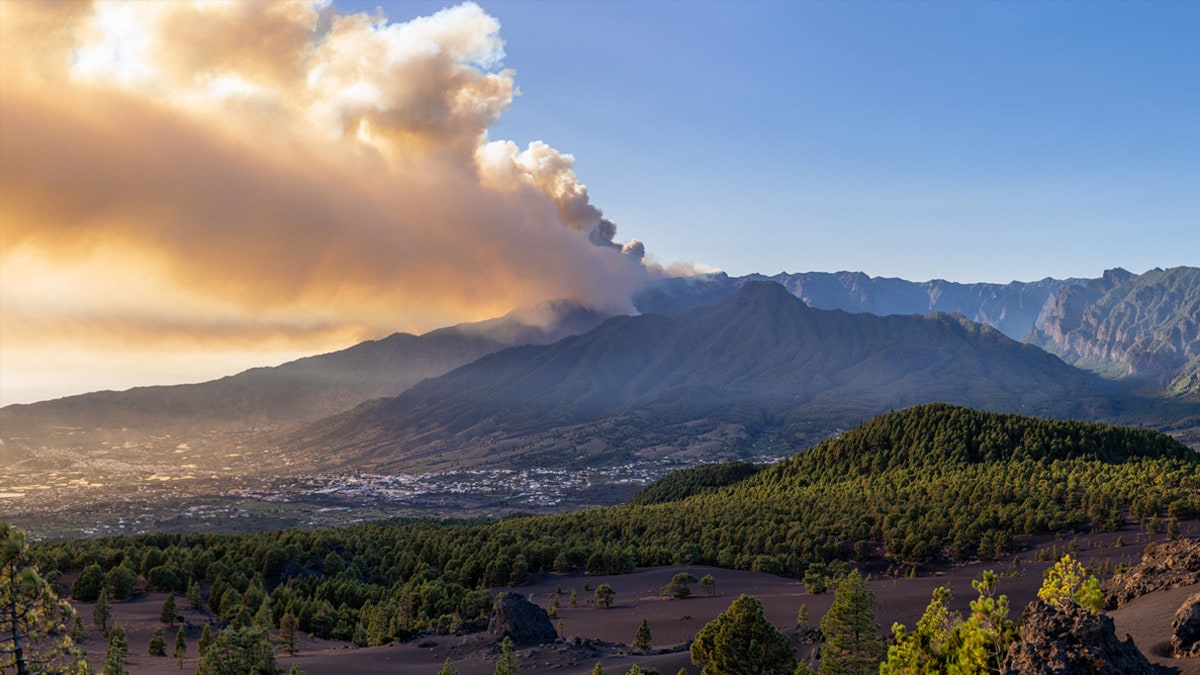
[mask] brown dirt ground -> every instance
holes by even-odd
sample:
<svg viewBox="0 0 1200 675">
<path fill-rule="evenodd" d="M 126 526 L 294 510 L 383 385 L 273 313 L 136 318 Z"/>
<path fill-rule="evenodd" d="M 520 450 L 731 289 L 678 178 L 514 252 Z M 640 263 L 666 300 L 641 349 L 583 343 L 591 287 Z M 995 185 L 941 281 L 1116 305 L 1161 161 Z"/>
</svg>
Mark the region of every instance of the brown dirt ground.
<svg viewBox="0 0 1200 675">
<path fill-rule="evenodd" d="M 517 650 L 519 672 L 551 671 L 565 675 L 587 675 L 598 660 L 611 675 L 623 675 L 633 663 L 671 675 L 683 668 L 693 675 L 698 672 L 683 646 L 708 622 L 744 592 L 762 601 L 768 619 L 791 637 L 801 656 L 807 656 L 813 647 L 796 642 L 796 616 L 801 603 L 807 606 L 810 625 L 817 625 L 833 600 L 833 594 L 807 595 L 800 581 L 768 574 L 695 566 L 640 569 L 629 575 L 607 576 L 549 574 L 514 589 L 546 608 L 553 593 L 561 587 L 559 611 L 566 639 L 558 644 Z M 1009 574 L 1012 558 L 985 563 L 921 566 L 918 578 L 883 576 L 887 564 L 875 562 L 861 568 L 873 577 L 867 587 L 876 594 L 875 611 L 882 635 L 889 635 L 893 621 L 914 626 L 937 586 L 947 585 L 953 593 L 952 609 L 964 611 L 975 594 L 969 583 L 987 568 L 1002 573 L 998 590 L 1009 597 L 1014 620 L 1040 588 L 1042 573 L 1050 563 L 1035 561 L 1039 550 L 1068 553 L 1073 536 L 1028 538 L 1029 549 L 1019 554 L 1018 572 Z M 390 673 L 435 675 L 449 655 L 460 675 L 492 675 L 499 650 L 486 635 L 424 635 L 408 642 L 361 649 L 335 641 L 304 639 L 296 656 L 278 655 L 285 672 L 293 663 L 312 675 L 331 675 Z M 1152 647 L 1168 639 L 1173 611 L 1194 588 L 1148 595 L 1113 613 L 1119 636 L 1129 633 L 1148 656 L 1164 664 L 1184 668 L 1183 672 L 1200 674 L 1200 665 L 1165 659 L 1152 653 Z M 181 672 L 172 657 L 149 657 L 147 649 L 165 594 L 150 591 L 114 605 L 114 614 L 128 630 L 130 647 L 129 672 L 135 675 L 166 675 Z M 1136 564 L 1150 538 L 1130 526 L 1124 532 L 1080 535 L 1077 539 L 1077 558 L 1087 564 Z M 689 571 L 698 578 L 710 573 L 717 581 L 713 597 L 697 593 L 687 600 L 662 599 L 660 591 L 678 571 Z M 196 643 L 204 623 L 215 620 L 210 613 L 189 609 L 185 598 L 176 598 L 187 624 L 188 655 L 182 672 L 194 673 L 197 666 Z M 94 665 L 102 663 L 106 644 L 91 621 L 93 603 L 76 603 L 86 627 L 84 645 Z M 651 654 L 631 654 L 629 646 L 643 617 L 649 622 L 654 649 Z M 583 587 L 595 588 L 609 582 L 617 592 L 611 609 L 596 609 L 587 604 L 594 594 Z M 1185 536 L 1200 535 L 1200 520 L 1183 524 Z M 174 628 L 166 632 L 167 653 L 173 653 Z M 570 608 L 567 601 L 572 590 L 578 592 L 578 607 Z M 1126 541 L 1120 548 L 1115 545 L 1119 535 Z"/>
</svg>

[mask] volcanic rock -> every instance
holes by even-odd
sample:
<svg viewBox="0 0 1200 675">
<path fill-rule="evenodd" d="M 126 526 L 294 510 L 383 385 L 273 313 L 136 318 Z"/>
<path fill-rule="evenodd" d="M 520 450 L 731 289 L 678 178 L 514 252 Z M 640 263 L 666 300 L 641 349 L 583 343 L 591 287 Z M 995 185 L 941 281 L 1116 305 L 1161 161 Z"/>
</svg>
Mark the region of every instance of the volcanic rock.
<svg viewBox="0 0 1200 675">
<path fill-rule="evenodd" d="M 1018 640 L 1008 651 L 1001 673 L 1016 674 L 1045 673 L 1091 673 L 1099 675 L 1155 675 L 1169 671 L 1149 662 L 1136 646 L 1131 638 L 1122 641 L 1117 638 L 1112 619 L 1104 614 L 1095 614 L 1071 602 L 1061 609 L 1038 600 L 1030 603 L 1021 619 Z"/>
<path fill-rule="evenodd" d="M 501 640 L 506 636 L 510 638 L 515 646 L 519 647 L 553 643 L 557 638 L 557 632 L 550 620 L 547 612 L 519 594 L 511 593 L 502 593 L 496 598 L 488 626 L 488 633 Z"/>
<path fill-rule="evenodd" d="M 1200 583 L 1200 539 L 1180 539 L 1161 543 L 1152 543 L 1146 547 L 1141 561 L 1138 565 L 1123 573 L 1117 574 L 1104 585 L 1106 593 L 1106 608 L 1115 609 L 1129 601 L 1153 591 L 1171 589 Z"/>
<path fill-rule="evenodd" d="M 1193 658 L 1200 657 L 1200 592 L 1189 597 L 1176 611 L 1172 625 L 1171 647 L 1176 658 Z"/>
</svg>

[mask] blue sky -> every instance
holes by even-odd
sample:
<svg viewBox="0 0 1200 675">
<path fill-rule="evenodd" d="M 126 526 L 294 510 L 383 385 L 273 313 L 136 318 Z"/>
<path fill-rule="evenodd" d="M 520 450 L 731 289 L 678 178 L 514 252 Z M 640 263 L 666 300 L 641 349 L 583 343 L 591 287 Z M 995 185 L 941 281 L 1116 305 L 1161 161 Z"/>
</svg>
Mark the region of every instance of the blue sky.
<svg viewBox="0 0 1200 675">
<path fill-rule="evenodd" d="M 522 93 L 489 134 L 523 144 L 540 139 L 576 157 L 576 170 L 596 202 L 618 225 L 621 238 L 638 237 L 657 260 L 705 263 L 735 274 L 851 270 L 916 280 L 1001 281 L 1094 275 L 1118 265 L 1134 271 L 1200 263 L 1200 42 L 1200 2 L 1037 3 L 935 2 L 483 2 L 478 3 L 501 22 L 507 57 Z M 391 20 L 404 21 L 447 5 L 427 2 L 335 3 L 348 10 L 382 8 Z"/>
</svg>

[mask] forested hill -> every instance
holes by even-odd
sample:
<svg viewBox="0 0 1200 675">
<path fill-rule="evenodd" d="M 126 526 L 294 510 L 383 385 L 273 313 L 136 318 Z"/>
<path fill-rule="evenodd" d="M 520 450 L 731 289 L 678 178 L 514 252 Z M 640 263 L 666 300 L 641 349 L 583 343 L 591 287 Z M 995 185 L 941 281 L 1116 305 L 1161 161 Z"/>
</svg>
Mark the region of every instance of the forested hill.
<svg viewBox="0 0 1200 675">
<path fill-rule="evenodd" d="M 673 472 L 645 487 L 630 499 L 629 504 L 638 505 L 647 505 L 681 500 L 694 495 L 714 491 L 720 488 L 740 482 L 761 471 L 765 466 L 741 461 L 705 464 Z"/>
<path fill-rule="evenodd" d="M 773 468 L 761 477 L 764 481 L 777 481 L 784 477 L 810 483 L 837 479 L 848 474 L 878 472 L 903 468 L 942 469 L 976 463 L 1034 460 L 1045 464 L 1057 460 L 1081 459 L 1116 464 L 1136 458 L 1197 461 L 1197 453 L 1173 438 L 1150 430 L 1070 420 L 1038 419 L 1013 414 L 987 413 L 973 409 L 937 403 L 918 406 L 878 416 L 837 438 L 821 442 L 816 447 Z"/>
<path fill-rule="evenodd" d="M 712 498 L 740 502 L 770 494 L 789 494 L 893 474 L 917 475 L 916 484 L 936 483 L 956 471 L 986 471 L 986 464 L 1037 467 L 1069 466 L 1072 462 L 1100 465 L 1142 464 L 1161 460 L 1183 468 L 1200 484 L 1200 454 L 1170 436 L 1150 430 L 1078 421 L 1033 418 L 1014 414 L 994 413 L 936 402 L 880 415 L 847 432 L 768 468 L 739 462 L 704 465 L 670 474 L 643 489 L 629 503 L 634 506 L 682 501 L 695 496 L 718 493 Z M 1200 500 L 1192 499 L 1200 510 Z M 1009 468 L 997 467 L 999 473 Z"/>
</svg>

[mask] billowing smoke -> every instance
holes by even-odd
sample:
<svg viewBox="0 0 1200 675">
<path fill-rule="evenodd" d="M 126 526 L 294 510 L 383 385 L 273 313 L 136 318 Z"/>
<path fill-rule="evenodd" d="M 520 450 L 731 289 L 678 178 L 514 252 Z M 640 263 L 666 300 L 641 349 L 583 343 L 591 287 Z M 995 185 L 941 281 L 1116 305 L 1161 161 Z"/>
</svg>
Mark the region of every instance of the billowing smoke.
<svg viewBox="0 0 1200 675">
<path fill-rule="evenodd" d="M 499 22 L 471 2 L 405 23 L 388 23 L 382 15 L 337 15 L 332 7 L 286 0 L 282 2 L 0 3 L 0 229 L 0 288 L 4 346 L 40 339 L 88 339 L 89 326 L 150 344 L 158 328 L 245 345 L 267 327 L 280 339 L 303 345 L 307 335 L 364 337 L 490 316 L 547 299 L 572 298 L 606 311 L 627 309 L 630 295 L 646 278 L 642 243 L 616 241 L 616 227 L 594 206 L 572 168 L 573 158 L 537 141 L 522 149 L 510 141 L 488 140 L 487 131 L 515 98 L 514 71 L 503 69 Z"/>
</svg>

